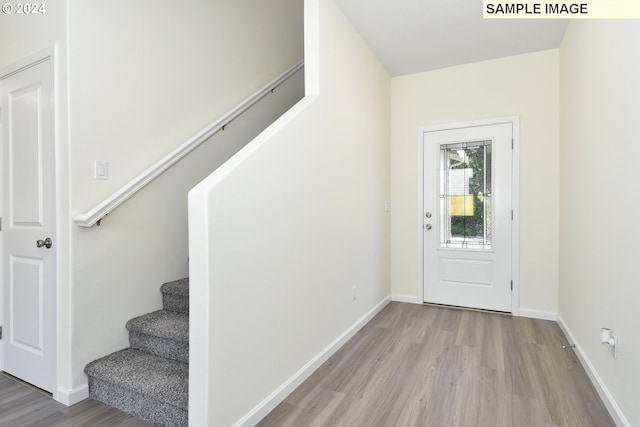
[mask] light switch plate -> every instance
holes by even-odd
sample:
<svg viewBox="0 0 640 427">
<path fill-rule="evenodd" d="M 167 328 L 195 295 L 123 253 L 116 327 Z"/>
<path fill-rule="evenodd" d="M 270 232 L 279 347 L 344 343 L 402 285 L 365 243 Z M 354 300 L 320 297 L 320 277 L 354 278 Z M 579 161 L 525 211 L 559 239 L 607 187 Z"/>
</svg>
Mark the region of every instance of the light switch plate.
<svg viewBox="0 0 640 427">
<path fill-rule="evenodd" d="M 94 170 L 94 178 L 97 180 L 107 180 L 108 178 L 107 161 L 101 160 L 95 160 L 94 165 L 95 165 Z"/>
</svg>

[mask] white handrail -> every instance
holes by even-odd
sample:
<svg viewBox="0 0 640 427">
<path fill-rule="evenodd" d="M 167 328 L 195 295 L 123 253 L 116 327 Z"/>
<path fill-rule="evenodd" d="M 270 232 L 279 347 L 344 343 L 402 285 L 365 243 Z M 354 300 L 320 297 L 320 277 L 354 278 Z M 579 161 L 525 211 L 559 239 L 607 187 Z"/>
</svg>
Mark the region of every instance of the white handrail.
<svg viewBox="0 0 640 427">
<path fill-rule="evenodd" d="M 181 145 L 126 184 L 86 213 L 79 214 L 73 217 L 73 221 L 78 225 L 84 227 L 91 227 L 96 224 L 100 225 L 100 220 L 125 201 L 131 197 L 146 185 L 204 142 L 227 125 L 301 69 L 304 65 L 304 61 L 300 61 L 234 108 Z"/>
</svg>

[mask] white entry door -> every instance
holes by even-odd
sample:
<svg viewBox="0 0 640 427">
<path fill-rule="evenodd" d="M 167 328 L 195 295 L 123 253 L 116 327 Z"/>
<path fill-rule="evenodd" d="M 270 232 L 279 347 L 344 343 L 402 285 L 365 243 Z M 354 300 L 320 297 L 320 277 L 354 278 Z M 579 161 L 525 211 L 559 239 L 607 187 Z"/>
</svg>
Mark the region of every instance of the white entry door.
<svg viewBox="0 0 640 427">
<path fill-rule="evenodd" d="M 12 70 L 0 70 L 2 167 L 2 251 L 3 335 L 2 339 L 4 371 L 47 391 L 53 392 L 56 384 L 56 283 L 55 186 L 54 157 L 54 100 L 52 60 L 50 58 L 36 64 Z"/>
<path fill-rule="evenodd" d="M 512 239 L 512 123 L 496 124 L 423 132 L 423 257 L 424 302 L 508 312 L 512 311 L 511 243 Z"/>
</svg>

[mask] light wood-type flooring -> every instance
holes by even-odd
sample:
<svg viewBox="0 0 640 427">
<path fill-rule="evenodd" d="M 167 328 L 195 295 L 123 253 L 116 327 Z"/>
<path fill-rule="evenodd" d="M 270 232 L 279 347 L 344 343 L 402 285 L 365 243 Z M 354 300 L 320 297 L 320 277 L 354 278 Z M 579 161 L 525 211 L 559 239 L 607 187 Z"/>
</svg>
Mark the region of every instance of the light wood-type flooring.
<svg viewBox="0 0 640 427">
<path fill-rule="evenodd" d="M 545 427 L 549 426 L 598 427 L 615 426 L 571 348 L 562 348 L 568 342 L 555 322 L 516 317 L 498 314 L 441 307 L 398 303 L 390 304 L 324 364 L 283 402 L 261 421 L 257 426 L 300 427 L 322 426 L 369 427 Z"/>
<path fill-rule="evenodd" d="M 546 427 L 551 426 L 608 427 L 614 424 L 572 350 L 561 348 L 568 343 L 554 322 L 448 308 L 397 303 L 391 303 L 258 425 L 260 426 L 297 427 L 339 426 L 352 427 L 483 427 Z M 73 427 L 115 426 L 138 427 L 151 425 L 91 399 L 68 408 L 41 392 L 0 374 L 0 427 L 44 426 Z"/>
<path fill-rule="evenodd" d="M 53 400 L 49 395 L 15 380 L 0 373 L 0 427 L 117 427 L 145 427 L 154 425 L 130 416 L 114 408 L 91 399 L 85 400 L 75 405 L 68 407 Z"/>
</svg>

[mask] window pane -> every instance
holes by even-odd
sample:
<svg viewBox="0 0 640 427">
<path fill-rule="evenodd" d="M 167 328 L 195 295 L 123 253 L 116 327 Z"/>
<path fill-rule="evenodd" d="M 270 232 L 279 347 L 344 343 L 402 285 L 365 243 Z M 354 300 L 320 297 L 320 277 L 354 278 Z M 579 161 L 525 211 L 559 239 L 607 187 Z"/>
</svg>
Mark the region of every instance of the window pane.
<svg viewBox="0 0 640 427">
<path fill-rule="evenodd" d="M 440 241 L 441 247 L 450 248 L 485 249 L 491 249 L 492 217 L 491 153 L 491 141 L 476 141 L 472 142 L 442 145 L 440 152 Z"/>
</svg>

